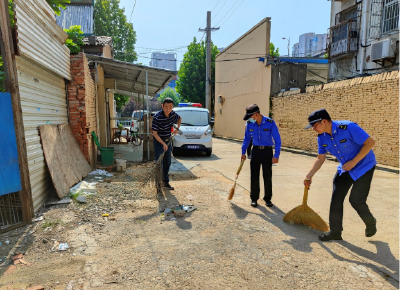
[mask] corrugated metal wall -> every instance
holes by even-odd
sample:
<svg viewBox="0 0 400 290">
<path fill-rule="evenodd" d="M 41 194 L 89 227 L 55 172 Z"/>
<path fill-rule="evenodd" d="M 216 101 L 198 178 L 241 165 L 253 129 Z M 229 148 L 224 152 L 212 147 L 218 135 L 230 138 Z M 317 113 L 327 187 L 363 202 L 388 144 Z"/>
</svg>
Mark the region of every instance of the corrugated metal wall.
<svg viewBox="0 0 400 290">
<path fill-rule="evenodd" d="M 71 79 L 70 68 L 70 51 L 64 44 L 68 36 L 56 23 L 54 12 L 45 0 L 14 0 L 15 10 L 18 52 L 20 56 L 16 56 L 16 62 L 19 88 L 27 151 L 28 165 L 34 211 L 38 212 L 49 194 L 54 188 L 48 170 L 43 151 L 39 134 L 38 127 L 47 124 L 68 124 L 67 101 L 64 78 Z"/>
<path fill-rule="evenodd" d="M 61 9 L 60 16 L 56 16 L 57 23 L 61 28 L 66 29 L 73 25 L 80 25 L 82 30 L 85 35 L 93 35 L 93 18 L 94 8 L 93 6 L 73 5 L 67 5 L 67 9 Z"/>
<path fill-rule="evenodd" d="M 39 126 L 47 124 L 68 124 L 68 117 L 64 79 L 45 69 L 22 57 L 16 57 L 17 70 L 20 95 L 27 150 L 29 174 L 30 178 L 34 211 L 37 212 L 45 200 L 48 194 L 53 187 L 44 157 L 38 129 Z"/>
<path fill-rule="evenodd" d="M 14 0 L 19 54 L 35 61 L 48 69 L 69 80 L 71 79 L 70 70 L 70 51 L 64 44 L 68 36 L 56 23 L 54 15 L 49 15 L 47 10 L 49 5 L 42 0 Z"/>
</svg>

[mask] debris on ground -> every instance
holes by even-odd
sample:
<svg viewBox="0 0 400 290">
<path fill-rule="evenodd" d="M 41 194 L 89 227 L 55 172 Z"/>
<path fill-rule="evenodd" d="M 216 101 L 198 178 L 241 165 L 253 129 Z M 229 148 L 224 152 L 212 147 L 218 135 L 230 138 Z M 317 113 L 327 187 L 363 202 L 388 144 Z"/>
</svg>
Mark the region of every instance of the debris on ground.
<svg viewBox="0 0 400 290">
<path fill-rule="evenodd" d="M 97 169 L 89 173 L 89 175 L 101 175 L 109 177 L 113 176 L 113 174 L 108 172 L 108 171 L 100 169 Z"/>
<path fill-rule="evenodd" d="M 61 243 L 60 245 L 59 243 L 58 250 L 60 251 L 64 251 L 68 249 L 69 249 L 69 247 L 67 243 Z"/>
<path fill-rule="evenodd" d="M 98 183 L 94 182 L 91 182 L 81 181 L 70 189 L 70 194 L 73 195 L 77 194 L 88 195 L 92 195 L 97 193 L 96 184 Z"/>
<path fill-rule="evenodd" d="M 52 206 L 61 205 L 68 204 L 72 202 L 72 199 L 68 198 L 64 198 L 64 199 L 57 201 L 53 201 L 47 202 L 46 201 L 45 206 Z"/>
<path fill-rule="evenodd" d="M 80 203 L 87 203 L 87 200 L 85 196 L 81 195 L 80 195 L 76 198 L 76 202 L 77 201 Z"/>
<path fill-rule="evenodd" d="M 24 256 L 20 253 L 16 252 L 18 253 L 14 253 L 16 254 L 11 258 L 13 262 L 13 265 L 17 265 L 19 264 L 29 266 L 32 264 L 28 262 L 27 263 L 24 259 Z"/>
</svg>

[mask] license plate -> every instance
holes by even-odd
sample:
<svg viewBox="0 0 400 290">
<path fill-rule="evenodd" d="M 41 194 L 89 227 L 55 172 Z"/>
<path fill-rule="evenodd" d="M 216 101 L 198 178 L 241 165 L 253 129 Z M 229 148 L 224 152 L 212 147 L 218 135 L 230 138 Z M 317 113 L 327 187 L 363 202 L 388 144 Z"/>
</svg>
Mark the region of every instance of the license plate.
<svg viewBox="0 0 400 290">
<path fill-rule="evenodd" d="M 187 148 L 190 149 L 196 149 L 194 150 L 199 149 L 199 146 L 197 145 L 188 145 Z"/>
</svg>

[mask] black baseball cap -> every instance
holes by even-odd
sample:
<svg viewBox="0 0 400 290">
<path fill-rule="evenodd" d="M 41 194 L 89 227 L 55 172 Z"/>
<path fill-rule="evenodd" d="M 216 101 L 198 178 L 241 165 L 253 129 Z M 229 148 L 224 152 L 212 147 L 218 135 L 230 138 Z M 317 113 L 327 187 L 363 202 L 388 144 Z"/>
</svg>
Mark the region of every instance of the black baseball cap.
<svg viewBox="0 0 400 290">
<path fill-rule="evenodd" d="M 324 119 L 329 120 L 330 122 L 331 118 L 326 109 L 320 109 L 311 113 L 308 118 L 309 123 L 310 124 L 303 129 L 306 129 L 311 128 L 314 124 Z"/>
<path fill-rule="evenodd" d="M 258 112 L 260 112 L 260 110 L 258 106 L 259 105 L 253 104 L 247 107 L 246 108 L 246 113 L 243 119 L 244 120 L 246 121 L 247 120 L 254 114 Z"/>
</svg>

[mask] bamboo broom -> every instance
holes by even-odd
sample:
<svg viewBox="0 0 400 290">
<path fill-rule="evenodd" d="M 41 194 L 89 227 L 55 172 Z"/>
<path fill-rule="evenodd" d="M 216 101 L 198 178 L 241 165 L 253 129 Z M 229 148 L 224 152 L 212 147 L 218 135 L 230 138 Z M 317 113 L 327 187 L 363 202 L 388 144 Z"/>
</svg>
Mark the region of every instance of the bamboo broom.
<svg viewBox="0 0 400 290">
<path fill-rule="evenodd" d="M 309 187 L 305 186 L 303 199 L 303 203 L 290 211 L 284 216 L 283 221 L 288 223 L 301 224 L 317 229 L 321 231 L 327 232 L 329 231 L 329 227 L 327 223 L 315 212 L 307 205 L 308 193 L 308 188 Z"/>
<path fill-rule="evenodd" d="M 236 175 L 233 187 L 230 189 L 230 193 L 228 199 L 229 200 L 231 200 L 235 192 L 235 188 L 237 179 L 240 172 L 243 166 L 245 160 L 244 158 L 241 162 L 236 174 Z"/>
</svg>

